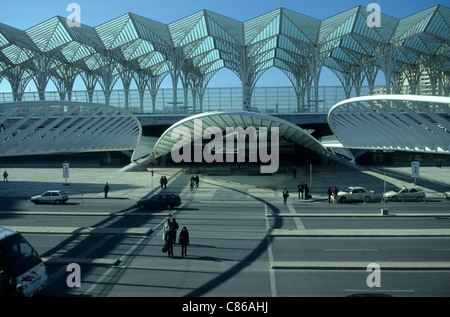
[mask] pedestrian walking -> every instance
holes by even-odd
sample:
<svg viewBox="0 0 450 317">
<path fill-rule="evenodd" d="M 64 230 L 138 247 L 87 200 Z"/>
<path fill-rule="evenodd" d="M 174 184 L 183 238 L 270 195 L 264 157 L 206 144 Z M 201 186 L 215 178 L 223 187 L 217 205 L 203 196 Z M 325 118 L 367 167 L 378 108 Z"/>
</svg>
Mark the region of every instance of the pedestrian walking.
<svg viewBox="0 0 450 317">
<path fill-rule="evenodd" d="M 163 176 L 163 185 L 165 190 L 167 187 L 167 185 L 168 181 L 166 176 Z"/>
<path fill-rule="evenodd" d="M 195 181 L 196 187 L 197 189 L 199 186 L 199 178 L 198 173 L 195 177 Z"/>
<path fill-rule="evenodd" d="M 176 239 L 177 231 L 179 227 L 178 223 L 177 223 L 175 218 L 173 218 L 170 224 L 170 231 L 171 229 L 174 233 L 173 238 L 172 236 L 173 240 L 174 245 L 176 241 Z"/>
<path fill-rule="evenodd" d="M 108 198 L 108 194 L 110 187 L 107 181 L 104 187 L 104 197 L 107 198 Z"/>
<path fill-rule="evenodd" d="M 283 197 L 284 203 L 286 206 L 287 202 L 287 198 L 289 197 L 289 193 L 287 189 L 288 188 L 284 188 L 283 193 Z"/>
<path fill-rule="evenodd" d="M 297 185 L 298 193 L 298 198 L 301 199 L 301 198 L 303 187 L 302 185 L 299 181 Z"/>
<path fill-rule="evenodd" d="M 190 186 L 191 192 L 193 190 L 195 181 L 193 174 L 190 179 Z"/>
<path fill-rule="evenodd" d="M 332 190 L 330 185 L 327 192 L 328 198 L 328 202 L 331 203 Z"/>
<path fill-rule="evenodd" d="M 297 173 L 297 169 L 295 168 L 293 168 L 293 178 L 296 178 Z"/>
<path fill-rule="evenodd" d="M 442 159 L 439 158 L 437 161 L 437 167 L 440 168 L 442 167 Z"/>
<path fill-rule="evenodd" d="M 309 188 L 308 186 L 305 182 L 304 184 L 304 188 L 305 196 L 304 196 L 307 201 L 310 197 L 309 190 Z"/>
<path fill-rule="evenodd" d="M 160 180 L 160 184 L 161 190 L 164 186 L 164 176 L 161 176 Z"/>
<path fill-rule="evenodd" d="M 170 224 L 170 219 L 167 219 L 166 223 L 164 224 L 163 229 L 162 240 L 166 241 L 164 240 L 166 240 L 166 235 L 169 230 Z"/>
<path fill-rule="evenodd" d="M 333 189 L 332 188 L 333 202 L 335 204 L 337 204 L 337 196 L 339 191 L 337 187 L 335 185 Z"/>
<path fill-rule="evenodd" d="M 304 196 L 305 184 L 303 181 L 302 184 L 301 183 L 299 187 L 298 185 L 299 193 L 299 199 L 304 199 Z"/>
<path fill-rule="evenodd" d="M 179 242 L 181 246 L 181 257 L 187 256 L 187 245 L 189 245 L 189 233 L 186 227 L 187 226 L 184 226 L 181 231 L 179 237 Z"/>
<path fill-rule="evenodd" d="M 7 170 L 5 170 L 3 174 L 3 181 L 5 182 L 9 181 L 8 180 L 9 173 L 8 175 Z"/>
<path fill-rule="evenodd" d="M 167 251 L 169 257 L 173 257 L 173 241 L 175 234 L 172 226 L 169 226 L 169 230 L 166 232 L 165 239 L 165 244 Z"/>
</svg>

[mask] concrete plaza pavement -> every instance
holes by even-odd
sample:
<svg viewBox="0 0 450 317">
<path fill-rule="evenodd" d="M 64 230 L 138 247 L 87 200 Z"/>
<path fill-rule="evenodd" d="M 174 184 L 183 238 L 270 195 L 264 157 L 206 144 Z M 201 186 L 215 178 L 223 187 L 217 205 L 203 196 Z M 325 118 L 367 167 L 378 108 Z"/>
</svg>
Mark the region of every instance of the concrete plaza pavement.
<svg viewBox="0 0 450 317">
<path fill-rule="evenodd" d="M 250 194 L 255 194 L 282 200 L 282 191 L 285 186 L 292 194 L 296 194 L 297 182 L 307 182 L 314 200 L 327 198 L 327 190 L 329 186 L 337 186 L 341 190 L 348 186 L 362 186 L 375 191 L 380 198 L 383 192 L 385 179 L 387 190 L 395 186 L 409 185 L 419 187 L 425 191 L 428 199 L 443 199 L 443 193 L 450 190 L 450 167 L 421 166 L 420 171 L 420 178 L 415 181 L 411 176 L 411 166 L 366 166 L 358 170 L 342 166 L 315 166 L 304 165 L 296 167 L 298 176 L 294 179 L 291 171 L 294 166 L 282 169 L 287 173 L 278 173 L 270 175 L 211 175 L 206 168 L 205 173 L 199 173 L 201 183 L 210 183 L 218 186 L 222 184 L 231 185 Z M 0 182 L 0 197 L 7 198 L 21 198 L 28 199 L 47 190 L 64 190 L 71 198 L 104 198 L 103 188 L 106 182 L 110 184 L 109 198 L 137 200 L 159 189 L 161 176 L 166 176 L 168 180 L 168 188 L 172 192 L 182 193 L 188 186 L 190 175 L 185 167 L 153 167 L 153 177 L 149 167 L 147 171 L 137 172 L 121 172 L 119 167 L 71 167 L 67 180 L 63 178 L 62 166 L 14 166 L 0 165 L 0 171 L 7 170 L 9 175 L 8 180 Z"/>
</svg>

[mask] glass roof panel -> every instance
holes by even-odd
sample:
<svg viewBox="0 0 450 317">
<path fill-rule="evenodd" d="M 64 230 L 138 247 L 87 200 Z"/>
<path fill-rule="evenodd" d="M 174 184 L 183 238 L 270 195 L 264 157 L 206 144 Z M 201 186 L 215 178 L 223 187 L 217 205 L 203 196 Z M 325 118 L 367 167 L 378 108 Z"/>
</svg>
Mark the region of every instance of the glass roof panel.
<svg viewBox="0 0 450 317">
<path fill-rule="evenodd" d="M 7 57 L 9 61 L 16 65 L 20 64 L 30 59 L 32 55 L 32 52 L 13 44 L 3 49 L 2 48 L 2 53 Z"/>
<path fill-rule="evenodd" d="M 122 16 L 100 25 L 95 28 L 100 38 L 104 45 L 108 49 L 112 49 L 126 44 L 138 38 L 138 35 L 133 22 L 129 14 L 126 14 Z"/>
<path fill-rule="evenodd" d="M 43 52 L 47 52 L 64 45 L 73 40 L 70 35 L 67 31 L 65 27 L 58 17 L 55 17 L 51 19 L 32 27 L 25 31 L 39 49 L 39 50 Z"/>
<path fill-rule="evenodd" d="M 9 41 L 6 38 L 6 36 L 5 38 L 1 32 L 0 33 L 0 48 L 2 48 L 2 47 L 7 45 L 8 43 L 9 45 Z"/>
</svg>

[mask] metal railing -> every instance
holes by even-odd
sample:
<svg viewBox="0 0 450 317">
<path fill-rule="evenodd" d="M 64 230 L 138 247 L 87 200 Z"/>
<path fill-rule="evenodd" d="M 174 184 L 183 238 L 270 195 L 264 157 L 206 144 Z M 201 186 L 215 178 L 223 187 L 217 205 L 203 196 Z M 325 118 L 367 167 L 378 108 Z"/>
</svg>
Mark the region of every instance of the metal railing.
<svg viewBox="0 0 450 317">
<path fill-rule="evenodd" d="M 127 110 L 134 114 L 146 114 L 150 115 L 169 114 L 192 114 L 211 111 L 220 111 L 243 110 L 255 112 L 272 114 L 279 113 L 328 113 L 329 109 L 340 101 L 357 96 L 354 88 L 348 97 L 342 86 L 323 86 L 318 88 L 318 96 L 314 96 L 313 90 L 300 92 L 293 87 L 258 87 L 245 89 L 241 87 L 225 88 L 185 89 L 160 89 L 152 91 L 148 89 L 141 91 L 136 89 L 132 90 L 112 90 L 108 96 L 102 90 L 88 91 L 73 91 L 69 94 L 55 91 L 42 94 L 38 92 L 24 92 L 21 96 L 20 101 L 38 101 L 44 99 L 48 101 L 57 101 L 62 99 L 79 102 L 88 102 L 111 105 Z M 414 94 L 444 96 L 450 96 L 450 86 L 401 86 L 399 87 L 391 87 L 391 94 Z M 0 96 L 0 103 L 11 102 L 15 101 L 12 93 L 2 92 Z M 373 94 L 385 94 L 387 89 L 383 86 L 373 87 Z M 359 96 L 371 95 L 369 87 L 360 87 Z M 251 95 L 250 100 L 244 100 L 247 95 Z"/>
</svg>

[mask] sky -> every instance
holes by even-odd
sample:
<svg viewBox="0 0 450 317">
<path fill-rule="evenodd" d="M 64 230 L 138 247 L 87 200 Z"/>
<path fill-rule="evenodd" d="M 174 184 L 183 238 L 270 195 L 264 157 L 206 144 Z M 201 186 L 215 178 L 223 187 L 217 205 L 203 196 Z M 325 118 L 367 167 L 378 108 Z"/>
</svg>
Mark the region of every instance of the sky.
<svg viewBox="0 0 450 317">
<path fill-rule="evenodd" d="M 274 10 L 281 7 L 322 20 L 330 17 L 360 5 L 366 7 L 373 2 L 379 4 L 382 13 L 398 18 L 402 18 L 439 4 L 450 6 L 450 0 L 358 0 L 307 0 L 218 0 L 108 0 L 2 0 L 0 6 L 0 22 L 20 29 L 25 30 L 58 15 L 67 18 L 72 11 L 67 11 L 67 6 L 73 2 L 79 4 L 81 11 L 81 23 L 94 27 L 127 13 L 131 12 L 156 21 L 168 24 L 204 9 L 244 22 Z M 291 86 L 290 82 L 282 72 L 273 68 L 262 75 L 256 86 Z M 207 87 L 237 87 L 241 85 L 239 79 L 230 71 L 225 69 L 218 72 Z M 324 68 L 321 73 L 320 86 L 336 86 L 341 84 L 332 72 Z M 4 80 L 0 83 L 0 91 L 11 91 L 9 83 Z M 166 89 L 171 87 L 170 79 L 166 78 L 161 87 Z M 78 90 L 79 85 L 77 81 L 73 90 Z M 46 91 L 53 90 L 50 84 Z M 35 89 L 29 87 L 27 91 Z M 378 83 L 383 84 L 384 80 Z"/>
</svg>

